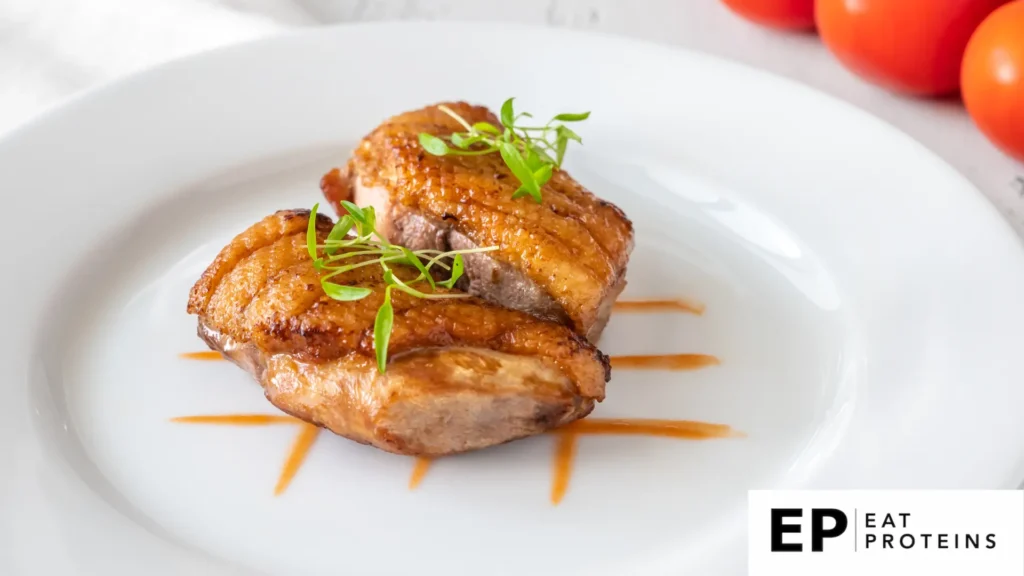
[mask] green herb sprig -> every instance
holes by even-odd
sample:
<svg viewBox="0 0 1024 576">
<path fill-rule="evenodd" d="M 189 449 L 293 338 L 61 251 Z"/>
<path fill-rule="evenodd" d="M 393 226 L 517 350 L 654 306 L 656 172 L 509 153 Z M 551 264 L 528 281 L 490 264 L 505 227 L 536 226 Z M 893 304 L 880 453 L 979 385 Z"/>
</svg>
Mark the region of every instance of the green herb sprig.
<svg viewBox="0 0 1024 576">
<path fill-rule="evenodd" d="M 523 118 L 533 118 L 528 112 L 514 113 L 513 97 L 503 103 L 499 113 L 503 130 L 487 122 L 470 123 L 448 107 L 439 104 L 439 109 L 459 122 L 466 130 L 443 138 L 423 132 L 418 135 L 420 145 L 429 153 L 437 156 L 456 155 L 473 156 L 497 152 L 521 184 L 513 195 L 513 199 L 529 195 L 539 204 L 542 200 L 541 188 L 552 177 L 553 169 L 561 167 L 569 141 L 582 143 L 582 139 L 573 131 L 559 122 L 578 122 L 588 119 L 590 112 L 557 114 L 544 126 L 523 126 L 516 124 Z"/>
<path fill-rule="evenodd" d="M 426 292 L 413 288 L 418 284 L 427 283 L 433 291 L 438 285 L 451 290 L 464 272 L 463 254 L 497 251 L 497 246 L 453 251 L 423 250 L 412 251 L 405 247 L 390 243 L 377 231 L 375 212 L 372 206 L 361 208 L 348 201 L 341 201 L 342 205 L 348 213 L 337 221 L 322 245 L 317 243 L 316 219 L 318 204 L 312 207 L 307 230 L 307 249 L 317 271 L 321 272 L 320 281 L 323 290 L 330 298 L 341 301 L 361 300 L 374 292 L 370 288 L 337 284 L 328 280 L 333 277 L 354 269 L 377 264 L 384 270 L 385 293 L 384 300 L 377 313 L 374 328 L 374 346 L 379 372 L 385 373 L 388 347 L 394 319 L 391 292 L 396 289 L 416 297 L 425 299 L 466 298 L 469 294 Z M 415 267 L 421 273 L 412 280 L 404 281 L 395 276 L 388 264 L 403 264 Z M 449 280 L 436 281 L 430 272 L 434 265 L 450 272 Z M 373 256 L 353 264 L 341 264 L 344 260 L 359 256 Z"/>
</svg>

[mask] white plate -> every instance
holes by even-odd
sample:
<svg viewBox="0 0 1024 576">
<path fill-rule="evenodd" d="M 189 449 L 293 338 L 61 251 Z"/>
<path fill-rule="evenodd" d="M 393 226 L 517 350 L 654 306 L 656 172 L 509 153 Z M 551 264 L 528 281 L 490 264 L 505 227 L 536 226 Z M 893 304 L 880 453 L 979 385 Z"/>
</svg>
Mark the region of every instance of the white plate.
<svg viewBox="0 0 1024 576">
<path fill-rule="evenodd" d="M 909 138 L 860 111 L 793 83 L 714 58 L 620 39 L 499 25 L 388 24 L 326 29 L 235 47 L 154 69 L 77 99 L 0 142 L 0 184 L 5 192 L 6 316 L 0 476 L 0 573 L 7 574 L 573 574 L 742 574 L 745 566 L 745 497 L 749 488 L 814 487 L 1014 488 L 1023 475 L 1024 427 L 1019 336 L 1024 320 L 1024 260 L 1019 240 L 967 181 Z M 722 365 L 694 372 L 616 372 L 596 416 L 688 419 L 726 423 L 747 437 L 699 442 L 631 436 L 582 437 L 569 491 L 557 507 L 550 502 L 553 438 L 545 436 L 438 462 L 415 491 L 406 486 L 414 462 L 323 434 L 286 492 L 275 498 L 273 488 L 296 427 L 237 428 L 172 424 L 168 418 L 189 414 L 274 411 L 247 376 L 226 363 L 184 361 L 176 354 L 203 348 L 184 309 L 188 288 L 227 239 L 273 209 L 308 207 L 319 200 L 320 174 L 343 162 L 356 140 L 388 115 L 443 99 L 459 98 L 495 106 L 509 95 L 540 117 L 563 111 L 592 110 L 566 165 L 586 186 L 626 210 L 638 229 L 626 297 L 687 297 L 706 304 L 705 314 L 616 315 L 601 346 L 609 354 L 694 352 L 717 355 Z"/>
</svg>

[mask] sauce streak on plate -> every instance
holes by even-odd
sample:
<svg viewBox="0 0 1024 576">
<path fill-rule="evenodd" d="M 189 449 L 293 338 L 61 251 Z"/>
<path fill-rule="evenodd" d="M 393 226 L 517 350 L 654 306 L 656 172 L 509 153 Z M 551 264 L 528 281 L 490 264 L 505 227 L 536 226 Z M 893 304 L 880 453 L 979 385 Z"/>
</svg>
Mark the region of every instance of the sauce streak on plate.
<svg viewBox="0 0 1024 576">
<path fill-rule="evenodd" d="M 180 358 L 191 360 L 216 361 L 225 359 L 221 353 L 213 350 L 209 350 L 207 351 L 188 352 L 180 354 Z"/>
<path fill-rule="evenodd" d="M 743 436 L 727 425 L 683 420 L 627 419 L 585 418 L 549 432 L 555 439 L 555 450 L 552 462 L 553 468 L 550 499 L 556 506 L 564 497 L 569 487 L 580 436 L 595 435 L 637 435 L 692 440 L 734 438 Z M 287 415 L 263 414 L 227 414 L 173 417 L 172 422 L 187 424 L 258 426 L 285 424 L 298 425 L 300 430 L 293 443 L 274 490 L 276 496 L 285 491 L 298 472 L 319 435 L 320 428 Z M 692 370 L 720 364 L 718 358 L 703 354 L 666 354 L 653 355 L 611 356 L 611 363 L 615 369 L 668 370 Z M 619 312 L 680 312 L 701 315 L 704 311 L 704 305 L 679 299 L 669 300 L 621 301 L 615 303 L 614 309 Z M 417 488 L 433 465 L 435 459 L 417 456 L 408 484 L 409 489 Z M 217 351 L 199 351 L 180 354 L 181 359 L 213 361 L 226 359 Z"/>
<path fill-rule="evenodd" d="M 740 433 L 736 432 L 726 425 L 702 422 L 679 420 L 614 419 L 587 418 L 569 424 L 554 431 L 558 438 L 554 457 L 551 493 L 551 502 L 556 505 L 561 501 L 568 489 L 573 467 L 579 435 L 604 435 L 609 434 L 658 436 L 694 440 L 741 437 Z"/>
<path fill-rule="evenodd" d="M 663 355 L 645 355 L 611 356 L 611 364 L 614 369 L 639 370 L 692 370 L 699 369 L 720 364 L 719 359 L 714 356 L 702 354 L 667 354 Z"/>
<path fill-rule="evenodd" d="M 314 425 L 306 423 L 302 423 L 300 433 L 295 439 L 275 487 L 274 494 L 279 495 L 284 492 L 304 462 L 309 451 L 319 434 L 320 428 Z"/>
<path fill-rule="evenodd" d="M 259 426 L 275 424 L 294 424 L 299 421 L 293 417 L 284 415 L 260 414 L 231 414 L 233 415 L 195 416 L 187 416 L 172 418 L 171 421 L 178 423 L 201 424 L 212 424 L 242 426 Z"/>
<path fill-rule="evenodd" d="M 417 457 L 415 463 L 408 485 L 410 490 L 416 488 L 422 481 L 429 469 L 433 461 L 431 458 L 425 457 Z"/>
<path fill-rule="evenodd" d="M 578 442 L 576 433 L 566 431 L 556 433 L 556 444 L 553 462 L 553 472 L 550 498 L 552 503 L 556 505 L 561 501 L 568 489 Z"/>
<path fill-rule="evenodd" d="M 736 438 L 744 436 L 726 425 L 694 421 L 678 420 L 585 418 L 549 432 L 556 439 L 550 500 L 556 505 L 564 498 L 569 486 L 579 437 L 591 435 L 638 435 L 693 440 Z M 265 414 L 227 414 L 223 415 L 204 415 L 179 417 L 171 420 L 176 423 L 248 426 L 291 424 L 300 426 L 300 431 L 293 443 L 274 490 L 274 495 L 281 495 L 285 491 L 301 467 L 320 432 L 320 428 L 289 416 Z M 433 465 L 435 459 L 417 456 L 408 484 L 409 489 L 417 488 Z"/>
<path fill-rule="evenodd" d="M 633 313 L 656 312 L 675 312 L 688 313 L 698 315 L 702 315 L 705 310 L 705 306 L 699 303 L 683 299 L 668 299 L 664 300 L 626 300 L 616 301 L 613 305 L 613 310 L 617 312 Z"/>
</svg>

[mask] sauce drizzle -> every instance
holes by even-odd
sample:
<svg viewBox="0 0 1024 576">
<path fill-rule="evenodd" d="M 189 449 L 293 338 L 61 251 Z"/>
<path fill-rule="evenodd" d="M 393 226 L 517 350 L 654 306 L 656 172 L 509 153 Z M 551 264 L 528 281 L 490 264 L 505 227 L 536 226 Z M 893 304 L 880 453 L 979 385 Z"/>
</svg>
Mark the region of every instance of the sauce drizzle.
<svg viewBox="0 0 1024 576">
<path fill-rule="evenodd" d="M 693 440 L 703 440 L 719 438 L 742 437 L 741 433 L 736 432 L 726 425 L 694 421 L 642 419 L 611 419 L 587 418 L 566 425 L 553 432 L 558 436 L 554 458 L 554 468 L 551 492 L 551 502 L 555 505 L 559 504 L 566 492 L 570 481 L 578 436 L 583 435 L 638 435 L 657 436 Z"/>
<path fill-rule="evenodd" d="M 555 437 L 550 501 L 557 506 L 568 491 L 580 435 L 639 435 L 691 440 L 743 437 L 742 433 L 737 432 L 727 425 L 695 421 L 621 418 L 614 419 L 586 418 L 547 433 Z M 264 414 L 227 414 L 186 416 L 171 418 L 174 423 L 246 426 L 261 426 L 285 424 L 299 425 L 300 429 L 292 444 L 274 490 L 275 496 L 284 493 L 304 463 L 320 432 L 320 428 L 288 415 Z M 619 369 L 660 370 L 692 370 L 720 364 L 719 359 L 714 356 L 702 354 L 668 354 L 664 355 L 628 355 L 611 357 L 612 367 Z M 625 301 L 614 302 L 614 311 L 629 313 L 677 312 L 701 315 L 706 310 L 703 304 L 681 299 Z M 432 467 L 434 459 L 427 457 L 416 457 L 408 484 L 409 490 L 417 489 Z M 207 350 L 179 354 L 180 359 L 211 361 L 227 360 L 219 351 Z"/>
<path fill-rule="evenodd" d="M 567 493 L 572 473 L 579 437 L 590 435 L 639 435 L 691 440 L 702 440 L 744 437 L 741 433 L 724 424 L 681 420 L 613 418 L 585 418 L 548 432 L 556 439 L 550 499 L 553 505 L 558 505 Z M 224 415 L 203 415 L 172 418 L 172 422 L 188 424 L 204 424 L 250 426 L 285 424 L 298 424 L 301 429 L 294 441 L 275 487 L 274 494 L 279 495 L 285 491 L 303 464 L 321 429 L 290 416 L 263 414 L 228 414 Z M 419 486 L 434 463 L 434 459 L 426 457 L 417 457 L 407 485 L 411 491 Z"/>
<path fill-rule="evenodd" d="M 433 461 L 431 458 L 425 457 L 416 457 L 415 464 L 412 473 L 410 477 L 408 486 L 410 490 L 417 488 L 422 481 L 429 469 Z"/>
<path fill-rule="evenodd" d="M 655 370 L 693 370 L 721 364 L 716 356 L 701 354 L 668 354 L 666 355 L 634 355 L 614 356 L 610 358 L 612 367 L 619 369 Z"/>
<path fill-rule="evenodd" d="M 295 439 L 289 453 L 274 490 L 275 496 L 282 494 L 286 489 L 304 462 L 309 451 L 319 434 L 320 428 L 312 424 L 302 423 L 300 433 Z"/>
<path fill-rule="evenodd" d="M 553 472 L 550 499 L 553 505 L 559 504 L 567 491 L 571 474 L 577 446 L 577 434 L 569 431 L 556 433 L 556 443 L 553 464 Z"/>
<path fill-rule="evenodd" d="M 619 312 L 635 313 L 656 312 L 677 312 L 701 315 L 705 312 L 705 306 L 701 303 L 690 301 L 683 299 L 667 299 L 663 300 L 626 300 L 613 302 L 613 310 Z"/>
<path fill-rule="evenodd" d="M 735 431 L 728 425 L 696 421 L 649 419 L 612 419 L 588 418 L 576 421 L 560 428 L 577 434 L 598 435 L 641 435 L 693 440 L 702 440 L 719 438 L 742 437 L 741 433 Z"/>
<path fill-rule="evenodd" d="M 172 418 L 171 421 L 177 423 L 246 426 L 260 426 L 276 424 L 297 424 L 302 422 L 292 416 L 265 414 L 233 414 L 231 415 L 209 415 L 187 416 Z"/>
<path fill-rule="evenodd" d="M 211 350 L 206 351 L 188 352 L 180 354 L 179 357 L 183 359 L 194 360 L 212 361 L 225 360 L 222 354 L 219 352 Z"/>
<path fill-rule="evenodd" d="M 301 430 L 293 443 L 274 490 L 275 496 L 282 494 L 286 489 L 304 462 L 309 450 L 319 435 L 320 428 L 288 415 L 260 414 L 228 414 L 226 415 L 202 415 L 175 417 L 170 420 L 175 423 L 238 426 L 263 426 L 284 424 L 299 425 Z"/>
</svg>

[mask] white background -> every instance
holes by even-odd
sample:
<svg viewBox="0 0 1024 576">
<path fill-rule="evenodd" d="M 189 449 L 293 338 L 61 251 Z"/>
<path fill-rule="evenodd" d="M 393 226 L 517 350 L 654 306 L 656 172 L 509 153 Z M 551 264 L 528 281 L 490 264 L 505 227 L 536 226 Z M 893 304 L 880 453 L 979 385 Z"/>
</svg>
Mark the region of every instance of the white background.
<svg viewBox="0 0 1024 576">
<path fill-rule="evenodd" d="M 587 29 L 644 38 L 725 56 L 804 82 L 862 107 L 914 136 L 967 176 L 991 199 L 1019 232 L 1024 234 L 1024 179 L 1024 167 L 998 152 L 974 127 L 956 102 L 924 102 L 891 95 L 862 81 L 840 67 L 813 35 L 792 35 L 764 30 L 737 18 L 716 0 L 139 0 L 0 0 L 0 135 L 71 94 L 104 81 L 163 60 L 214 46 L 269 34 L 285 28 L 341 22 L 396 19 L 448 19 L 505 20 Z"/>
<path fill-rule="evenodd" d="M 792 492 L 778 491 L 755 491 L 749 495 L 749 576 L 860 576 L 870 574 L 878 576 L 938 575 L 1018 576 L 1024 573 L 1024 493 L 1013 491 L 855 491 L 843 492 L 821 491 Z M 989 550 L 935 549 L 935 537 L 929 539 L 931 546 L 926 550 L 919 539 L 915 548 L 883 550 L 879 547 L 884 533 L 899 534 L 947 533 L 952 547 L 954 533 L 980 533 L 983 547 L 987 533 L 996 534 L 996 548 Z M 803 542 L 804 553 L 771 553 L 770 548 L 770 509 L 774 508 L 805 508 L 801 534 L 785 534 L 783 542 Z M 810 552 L 810 511 L 812 507 L 841 509 L 849 516 L 850 525 L 842 535 L 824 541 L 822 553 Z M 880 528 L 885 512 L 894 514 L 897 529 Z M 865 552 L 863 546 L 866 530 L 878 536 L 878 542 Z M 865 529 L 865 512 L 875 512 L 875 529 Z M 858 552 L 854 552 L 854 509 L 858 511 Z M 902 519 L 895 515 L 900 512 L 909 513 L 906 529 L 902 529 Z M 786 524 L 800 524 L 799 519 L 787 519 Z M 830 528 L 833 522 L 826 520 L 826 527 Z"/>
</svg>

